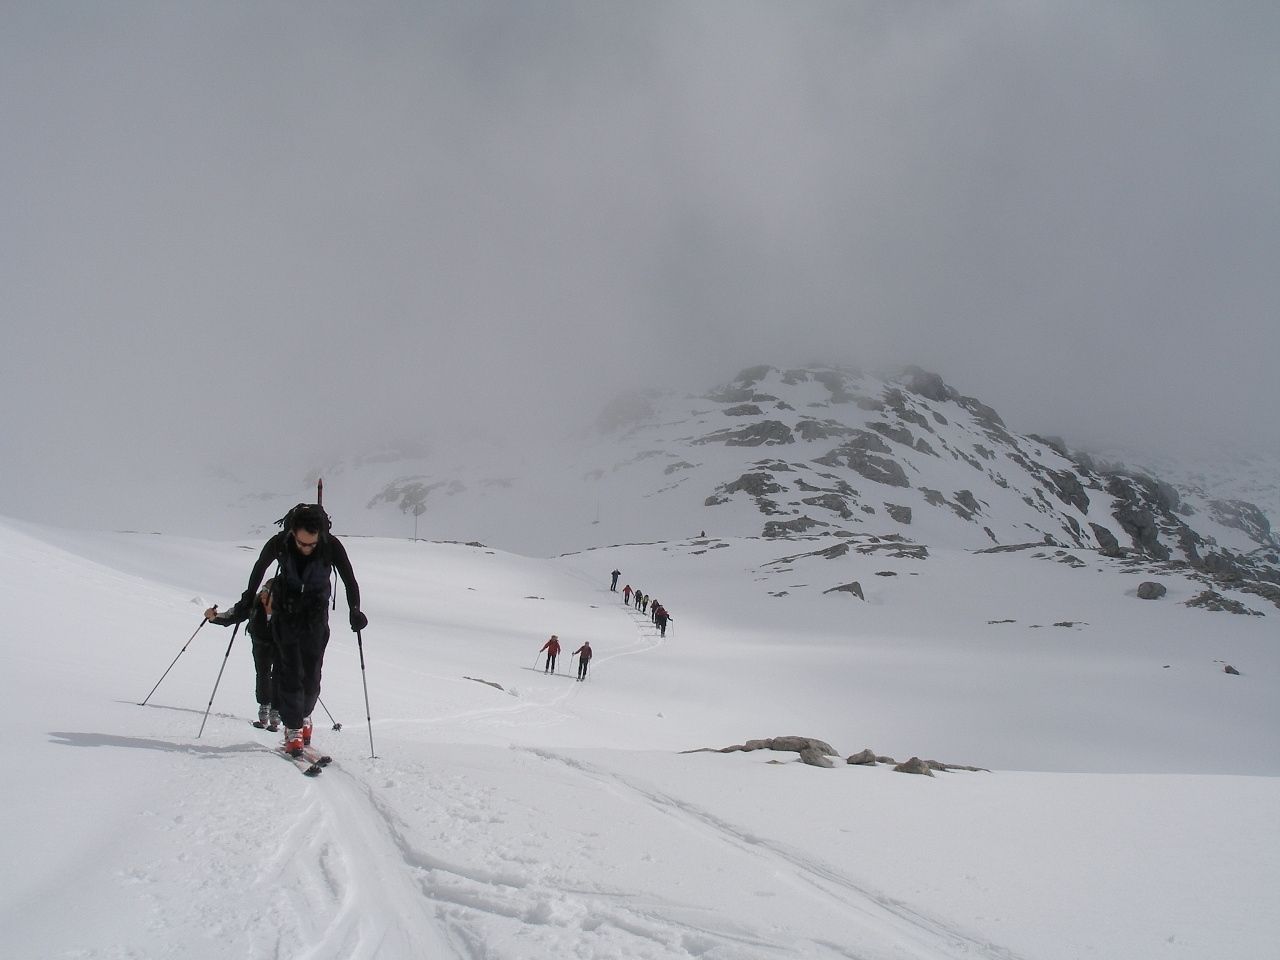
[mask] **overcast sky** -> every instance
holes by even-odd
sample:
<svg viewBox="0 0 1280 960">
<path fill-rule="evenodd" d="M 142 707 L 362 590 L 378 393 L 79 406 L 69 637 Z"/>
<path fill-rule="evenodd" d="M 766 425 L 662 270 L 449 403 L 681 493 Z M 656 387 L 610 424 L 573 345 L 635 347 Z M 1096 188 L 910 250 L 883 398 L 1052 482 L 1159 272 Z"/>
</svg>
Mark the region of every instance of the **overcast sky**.
<svg viewBox="0 0 1280 960">
<path fill-rule="evenodd" d="M 252 459 L 292 470 L 314 457 L 386 439 L 484 427 L 527 435 L 586 421 L 617 392 L 649 384 L 699 392 L 754 363 L 920 364 L 997 408 L 1013 428 L 1061 434 L 1077 443 L 1139 443 L 1167 449 L 1219 439 L 1280 447 L 1276 381 L 1280 355 L 1280 5 L 1273 3 L 532 3 L 39 3 L 0 5 L 0 514 L 52 520 L 56 503 L 80 521 L 104 490 L 141 492 L 196 465 Z"/>
</svg>

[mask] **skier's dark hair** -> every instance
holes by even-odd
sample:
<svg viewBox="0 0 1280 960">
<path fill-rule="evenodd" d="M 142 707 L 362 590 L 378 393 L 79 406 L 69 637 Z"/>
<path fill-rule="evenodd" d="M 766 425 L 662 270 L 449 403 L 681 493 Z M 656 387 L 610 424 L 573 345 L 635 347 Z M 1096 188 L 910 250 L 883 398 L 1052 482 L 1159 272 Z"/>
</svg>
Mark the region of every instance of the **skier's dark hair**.
<svg viewBox="0 0 1280 960">
<path fill-rule="evenodd" d="M 327 536 L 331 528 L 331 521 L 327 514 L 322 507 L 316 504 L 305 504 L 299 503 L 277 522 L 286 534 L 302 528 L 311 533 Z"/>
</svg>

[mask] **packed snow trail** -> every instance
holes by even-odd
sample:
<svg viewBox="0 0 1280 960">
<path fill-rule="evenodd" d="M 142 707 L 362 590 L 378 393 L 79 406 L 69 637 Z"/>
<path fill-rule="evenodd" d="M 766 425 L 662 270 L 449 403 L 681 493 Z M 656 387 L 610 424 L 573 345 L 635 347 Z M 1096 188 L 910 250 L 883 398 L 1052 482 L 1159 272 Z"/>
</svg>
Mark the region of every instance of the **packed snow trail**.
<svg viewBox="0 0 1280 960">
<path fill-rule="evenodd" d="M 294 823 L 272 864 L 277 867 L 259 881 L 269 889 L 312 891 L 313 895 L 291 897 L 306 928 L 316 932 L 304 939 L 298 960 L 363 960 L 377 958 L 446 957 L 458 955 L 438 934 L 435 905 L 423 896 L 386 821 L 372 813 L 372 802 L 364 786 L 341 768 L 330 765 L 323 779 L 308 788 L 309 804 L 295 815 Z M 370 764 L 367 773 L 377 773 Z"/>
</svg>

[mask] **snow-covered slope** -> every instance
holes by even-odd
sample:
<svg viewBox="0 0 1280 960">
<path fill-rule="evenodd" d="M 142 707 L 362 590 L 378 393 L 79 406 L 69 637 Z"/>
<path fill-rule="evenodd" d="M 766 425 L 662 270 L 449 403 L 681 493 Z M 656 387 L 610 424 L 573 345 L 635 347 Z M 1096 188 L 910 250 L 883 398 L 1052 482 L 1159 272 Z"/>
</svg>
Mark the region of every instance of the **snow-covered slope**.
<svg viewBox="0 0 1280 960">
<path fill-rule="evenodd" d="M 361 672 L 351 634 L 337 628 L 326 662 L 323 698 L 344 729 L 318 728 L 317 741 L 337 762 L 313 782 L 271 754 L 272 736 L 253 729 L 249 651 L 227 631 L 204 627 L 144 708 L 137 706 L 192 633 L 204 603 L 235 598 L 257 545 L 51 530 L 0 523 L 0 606 L 7 618 L 0 673 L 9 737 L 0 802 L 0 834 L 9 866 L 0 885 L 4 954 L 12 957 L 743 958 L 1035 957 L 1275 957 L 1280 941 L 1273 892 L 1280 887 L 1280 783 L 1274 744 L 1280 674 L 1272 617 L 1227 616 L 1177 605 L 1199 588 L 1189 569 L 1164 577 L 1171 595 L 1155 604 L 1131 595 L 1145 572 L 1126 557 L 1063 563 L 1055 548 L 984 554 L 933 544 L 925 561 L 901 542 L 862 532 L 817 542 L 719 536 L 586 550 L 548 561 L 477 546 L 354 537 L 346 540 L 372 620 L 364 641 L 376 760 L 371 758 Z M 788 734 L 824 739 L 840 753 L 831 770 L 805 765 L 792 752 L 680 753 Z M 535 652 L 553 631 L 572 649 L 589 638 L 598 652 L 587 684 L 541 672 Z M 925 777 L 842 762 L 862 748 L 992 769 Z M 606 586 L 615 565 L 624 580 L 664 600 L 676 617 L 666 639 Z M 195 737 L 224 657 L 227 666 L 202 739 Z M 866 600 L 828 588 L 858 580 Z"/>
</svg>

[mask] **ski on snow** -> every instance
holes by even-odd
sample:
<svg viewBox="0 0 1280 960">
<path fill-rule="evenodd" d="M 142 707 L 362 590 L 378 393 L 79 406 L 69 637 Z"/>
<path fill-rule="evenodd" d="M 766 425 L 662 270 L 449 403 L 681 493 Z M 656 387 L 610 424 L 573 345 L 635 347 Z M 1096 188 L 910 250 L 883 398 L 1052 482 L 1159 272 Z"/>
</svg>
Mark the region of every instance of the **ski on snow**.
<svg viewBox="0 0 1280 960">
<path fill-rule="evenodd" d="M 292 763 L 305 775 L 315 777 L 322 771 L 323 767 L 320 763 L 313 761 L 307 757 L 304 752 L 303 756 L 296 757 L 286 751 L 282 744 L 274 748 L 276 753 L 283 757 Z"/>
<path fill-rule="evenodd" d="M 316 776 L 327 766 L 332 762 L 332 758 L 308 746 L 303 748 L 302 756 L 296 757 L 286 751 L 281 744 L 275 748 L 278 753 L 295 764 L 305 775 Z"/>
<path fill-rule="evenodd" d="M 327 766 L 332 762 L 332 758 L 328 755 L 323 754 L 309 745 L 305 745 L 303 749 L 303 756 L 315 764 L 321 767 Z"/>
<path fill-rule="evenodd" d="M 283 744 L 278 744 L 273 748 L 275 752 L 294 763 L 305 775 L 316 776 L 327 766 L 332 762 L 332 758 L 328 755 L 322 753 L 309 745 L 304 745 L 301 756 L 296 757 L 286 751 Z"/>
</svg>

